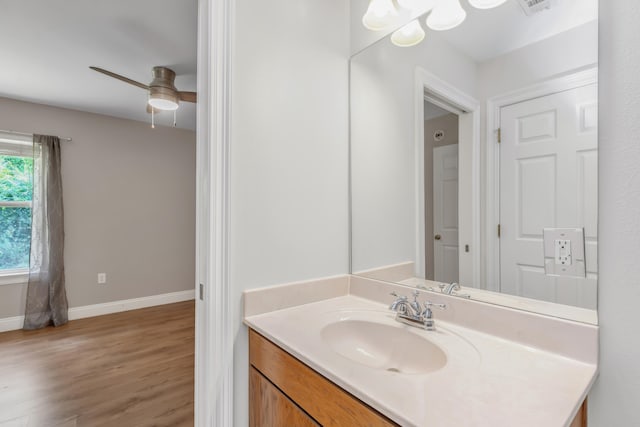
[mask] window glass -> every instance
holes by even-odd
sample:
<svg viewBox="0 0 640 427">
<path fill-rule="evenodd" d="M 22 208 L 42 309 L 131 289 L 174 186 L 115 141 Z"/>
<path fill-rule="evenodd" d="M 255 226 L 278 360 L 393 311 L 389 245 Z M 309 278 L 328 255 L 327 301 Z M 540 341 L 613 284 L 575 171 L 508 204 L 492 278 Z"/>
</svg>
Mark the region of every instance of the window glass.
<svg viewBox="0 0 640 427">
<path fill-rule="evenodd" d="M 0 270 L 11 270 L 28 268 L 29 260 L 31 229 L 31 212 L 33 161 L 31 157 L 0 155 Z"/>
</svg>

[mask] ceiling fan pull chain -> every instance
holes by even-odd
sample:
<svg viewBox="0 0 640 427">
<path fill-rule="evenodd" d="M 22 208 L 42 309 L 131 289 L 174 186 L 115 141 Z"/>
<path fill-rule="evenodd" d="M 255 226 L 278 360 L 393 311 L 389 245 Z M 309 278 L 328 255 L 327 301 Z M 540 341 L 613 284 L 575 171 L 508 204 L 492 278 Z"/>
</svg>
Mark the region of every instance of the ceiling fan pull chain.
<svg viewBox="0 0 640 427">
<path fill-rule="evenodd" d="M 155 124 L 154 117 L 155 110 L 152 106 L 151 110 L 152 126 L 151 126 L 153 130 L 155 128 Z"/>
<path fill-rule="evenodd" d="M 177 123 L 176 118 L 176 110 L 174 110 L 173 113 L 173 127 L 176 127 Z"/>
</svg>

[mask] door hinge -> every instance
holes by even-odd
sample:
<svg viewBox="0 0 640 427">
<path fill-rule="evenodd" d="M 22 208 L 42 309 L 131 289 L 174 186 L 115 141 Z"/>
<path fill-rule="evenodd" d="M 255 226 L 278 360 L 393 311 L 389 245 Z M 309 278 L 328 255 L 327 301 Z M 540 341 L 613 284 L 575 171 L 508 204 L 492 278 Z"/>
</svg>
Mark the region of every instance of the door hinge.
<svg viewBox="0 0 640 427">
<path fill-rule="evenodd" d="M 498 128 L 497 131 L 497 142 L 500 143 L 501 143 L 501 128 Z"/>
<path fill-rule="evenodd" d="M 497 226 L 497 235 L 499 239 L 501 236 L 501 226 L 499 223 Z"/>
<path fill-rule="evenodd" d="M 201 282 L 199 285 L 199 298 L 200 300 L 204 300 L 204 286 Z"/>
</svg>

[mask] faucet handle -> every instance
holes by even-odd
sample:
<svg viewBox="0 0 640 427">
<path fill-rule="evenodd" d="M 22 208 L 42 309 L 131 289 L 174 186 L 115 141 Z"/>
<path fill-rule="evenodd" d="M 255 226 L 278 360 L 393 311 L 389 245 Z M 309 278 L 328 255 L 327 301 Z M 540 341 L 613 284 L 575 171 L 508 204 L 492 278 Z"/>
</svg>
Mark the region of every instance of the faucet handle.
<svg viewBox="0 0 640 427">
<path fill-rule="evenodd" d="M 406 302 L 408 298 L 406 297 L 408 296 L 400 296 L 394 291 L 390 293 L 390 295 L 396 297 L 396 302 Z"/>
<path fill-rule="evenodd" d="M 424 304 L 426 308 L 436 307 L 442 310 L 446 309 L 446 304 L 442 304 L 430 302 L 431 301 L 426 301 Z"/>
</svg>

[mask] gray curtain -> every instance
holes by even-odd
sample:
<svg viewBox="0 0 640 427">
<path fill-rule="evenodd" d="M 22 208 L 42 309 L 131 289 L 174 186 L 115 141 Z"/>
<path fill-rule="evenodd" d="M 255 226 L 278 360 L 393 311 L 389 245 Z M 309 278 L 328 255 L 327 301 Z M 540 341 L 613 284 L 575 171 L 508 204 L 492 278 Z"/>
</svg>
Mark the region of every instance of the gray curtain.
<svg viewBox="0 0 640 427">
<path fill-rule="evenodd" d="M 41 328 L 51 325 L 58 326 L 68 322 L 68 306 L 65 288 L 64 261 L 63 257 L 64 247 L 64 239 L 61 168 L 60 141 L 58 137 L 50 136 L 34 135 L 34 177 L 33 182 L 31 244 L 29 272 L 24 328 L 28 330 Z"/>
</svg>

